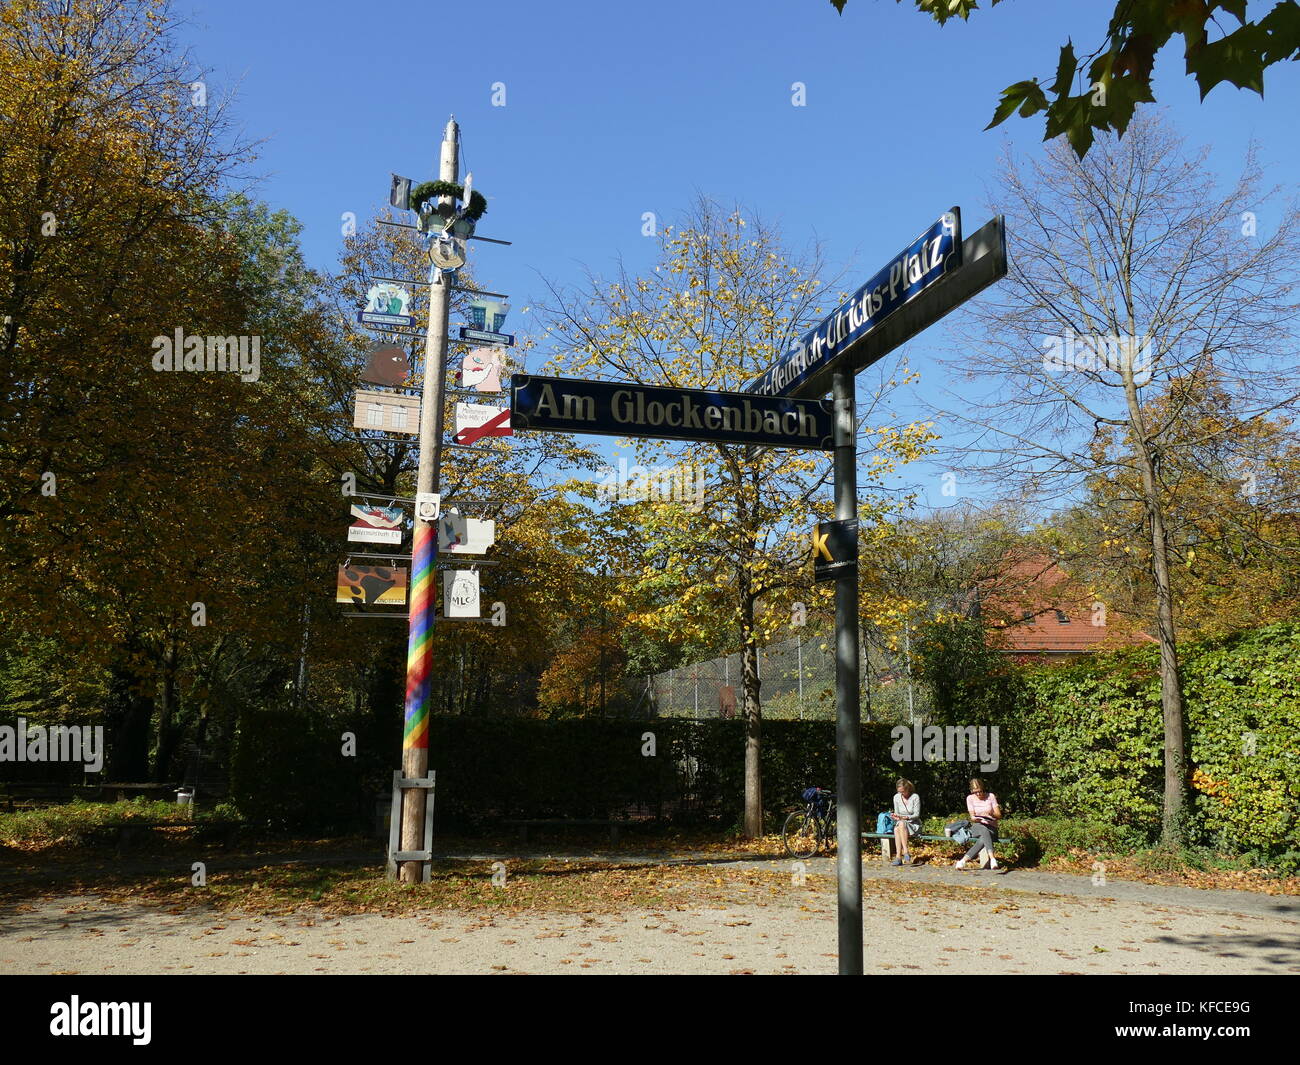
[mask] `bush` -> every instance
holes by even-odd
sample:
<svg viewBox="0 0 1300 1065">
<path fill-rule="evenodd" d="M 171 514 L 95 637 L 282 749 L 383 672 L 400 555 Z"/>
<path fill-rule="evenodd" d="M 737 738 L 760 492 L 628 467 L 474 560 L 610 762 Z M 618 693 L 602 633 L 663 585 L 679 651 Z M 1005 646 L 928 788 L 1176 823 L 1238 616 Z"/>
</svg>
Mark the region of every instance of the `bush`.
<svg viewBox="0 0 1300 1065">
<path fill-rule="evenodd" d="M 1176 844 L 1160 843 L 1153 847 L 1139 851 L 1135 857 L 1135 865 L 1141 870 L 1152 873 L 1179 873 L 1189 869 L 1200 871 L 1206 870 L 1212 856 L 1203 848 Z"/>
<path fill-rule="evenodd" d="M 1184 644 L 1181 649 L 1192 794 L 1188 804 L 1191 840 L 1238 852 L 1253 847 L 1274 855 L 1300 848 L 1300 763 L 1291 738 L 1300 732 L 1300 678 L 1293 665 L 1300 656 L 1300 625 L 1281 624 L 1213 640 Z M 1006 707 L 1004 743 L 1014 754 L 1003 766 L 1020 779 L 1024 808 L 1043 814 L 1082 814 L 1085 820 L 1120 822 L 1149 837 L 1160 829 L 1163 787 L 1163 735 L 1157 648 L 1146 647 L 1092 656 L 1068 665 L 1030 668 L 1024 672 L 1026 695 L 1022 703 Z"/>
<path fill-rule="evenodd" d="M 99 829 L 137 821 L 174 821 L 181 824 L 190 823 L 186 813 L 174 803 L 165 801 L 137 799 L 114 803 L 92 803 L 76 801 L 66 804 L 0 814 L 0 842 L 7 845 L 20 844 L 52 845 L 58 843 L 81 844 L 89 841 Z"/>
<path fill-rule="evenodd" d="M 285 707 L 241 711 L 232 750 L 230 798 L 241 815 L 253 824 L 276 831 L 347 833 L 367 826 L 378 782 L 367 779 L 366 770 L 356 757 L 343 756 L 341 736 L 350 723 L 334 720 L 322 713 Z"/>
<path fill-rule="evenodd" d="M 1144 835 L 1131 827 L 1112 822 L 1061 817 L 1005 818 L 1000 827 L 1001 834 L 1015 838 L 1019 856 L 1028 861 L 1067 856 L 1074 850 L 1102 857 L 1110 855 L 1131 854 L 1149 841 Z"/>
</svg>

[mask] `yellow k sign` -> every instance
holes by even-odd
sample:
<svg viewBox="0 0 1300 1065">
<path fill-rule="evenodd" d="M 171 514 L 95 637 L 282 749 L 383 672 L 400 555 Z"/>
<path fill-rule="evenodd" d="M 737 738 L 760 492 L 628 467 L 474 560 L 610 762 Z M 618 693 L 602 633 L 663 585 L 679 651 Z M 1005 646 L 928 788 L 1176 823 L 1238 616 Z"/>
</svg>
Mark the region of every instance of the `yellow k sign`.
<svg viewBox="0 0 1300 1065">
<path fill-rule="evenodd" d="M 827 545 L 829 537 L 829 531 L 824 533 L 819 531 L 819 527 L 815 525 L 812 534 L 812 554 L 815 560 L 819 557 L 823 558 L 827 561 L 834 561 Z"/>
</svg>

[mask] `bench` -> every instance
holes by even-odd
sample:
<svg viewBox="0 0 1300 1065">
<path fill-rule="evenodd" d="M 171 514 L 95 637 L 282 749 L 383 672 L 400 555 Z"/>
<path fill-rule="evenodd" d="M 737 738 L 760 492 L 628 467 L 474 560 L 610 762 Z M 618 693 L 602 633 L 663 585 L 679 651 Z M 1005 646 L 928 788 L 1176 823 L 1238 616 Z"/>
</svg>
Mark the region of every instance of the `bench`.
<svg viewBox="0 0 1300 1065">
<path fill-rule="evenodd" d="M 882 861 L 889 862 L 894 858 L 893 851 L 894 837 L 893 833 L 861 832 L 862 838 L 879 840 L 881 845 Z M 928 842 L 955 842 L 951 837 L 944 835 L 919 834 L 910 838 Z M 995 846 L 1005 844 L 1013 841 L 1013 837 L 1000 836 L 995 842 Z M 987 854 L 983 849 L 979 855 L 981 867 L 986 863 Z M 969 844 L 964 844 L 962 850 L 969 849 Z"/>
<path fill-rule="evenodd" d="M 0 785 L 0 801 L 7 812 L 35 809 L 50 805 L 61 805 L 70 802 L 76 796 L 72 785 L 29 783 L 9 783 Z"/>
<path fill-rule="evenodd" d="M 111 843 L 120 855 L 123 848 L 138 843 L 159 828 L 184 828 L 197 840 L 214 835 L 219 839 L 221 847 L 229 847 L 242 823 L 238 821 L 218 820 L 198 820 L 180 821 L 145 819 L 132 819 L 115 824 L 103 825 L 91 829 L 88 835 L 95 843 Z"/>
<path fill-rule="evenodd" d="M 529 828 L 556 827 L 609 827 L 611 842 L 615 843 L 619 842 L 619 830 L 630 822 L 624 821 L 601 819 L 527 819 L 525 820 L 505 820 L 501 824 L 519 828 L 521 842 L 527 842 Z"/>
<path fill-rule="evenodd" d="M 64 805 L 77 800 L 101 802 L 126 801 L 138 797 L 157 799 L 168 799 L 175 796 L 177 786 L 172 784 L 114 784 L 110 783 L 74 784 L 12 782 L 0 784 L 0 804 L 8 811 L 34 809 L 52 805 Z"/>
</svg>

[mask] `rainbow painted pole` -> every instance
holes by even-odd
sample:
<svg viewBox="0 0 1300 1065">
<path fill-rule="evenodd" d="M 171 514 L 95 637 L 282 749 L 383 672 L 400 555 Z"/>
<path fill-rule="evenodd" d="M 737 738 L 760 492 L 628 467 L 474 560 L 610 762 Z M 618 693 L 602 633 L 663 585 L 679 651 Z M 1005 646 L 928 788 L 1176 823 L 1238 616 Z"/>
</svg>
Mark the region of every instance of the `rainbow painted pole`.
<svg viewBox="0 0 1300 1065">
<path fill-rule="evenodd" d="M 410 592 L 409 629 L 403 746 L 404 760 L 407 752 L 416 749 L 425 749 L 427 766 L 428 723 L 431 682 L 431 637 L 436 598 L 433 593 L 433 578 L 436 555 L 436 534 L 434 525 L 417 519 L 415 524 Z"/>
<path fill-rule="evenodd" d="M 405 779 L 424 779 L 428 771 L 428 731 L 431 683 L 431 641 L 435 610 L 436 524 L 416 517 L 414 527 L 402 770 Z M 423 366 L 417 485 L 417 497 L 438 492 L 443 425 L 444 385 L 451 284 L 435 269 L 430 277 L 428 322 Z M 430 791 L 423 787 L 405 787 L 402 794 L 400 848 L 404 853 L 423 851 L 425 818 Z M 459 129 L 453 118 L 445 128 L 440 154 L 439 180 L 455 184 L 458 176 Z M 422 861 L 399 862 L 399 878 L 404 883 L 418 883 L 424 878 Z"/>
</svg>

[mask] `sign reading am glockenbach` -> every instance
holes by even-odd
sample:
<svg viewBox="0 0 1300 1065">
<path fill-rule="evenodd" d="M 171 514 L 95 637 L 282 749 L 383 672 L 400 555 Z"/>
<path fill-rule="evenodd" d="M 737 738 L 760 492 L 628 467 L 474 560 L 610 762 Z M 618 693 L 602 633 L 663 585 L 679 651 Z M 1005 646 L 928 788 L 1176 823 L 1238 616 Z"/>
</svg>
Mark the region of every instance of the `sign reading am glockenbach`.
<svg viewBox="0 0 1300 1065">
<path fill-rule="evenodd" d="M 953 207 L 857 290 L 837 310 L 799 338 L 764 373 L 744 386 L 743 392 L 771 396 L 821 396 L 830 390 L 829 373 L 833 364 L 853 345 L 906 303 L 962 265 L 962 240 L 959 208 Z"/>
<path fill-rule="evenodd" d="M 665 438 L 821 450 L 833 450 L 833 407 L 829 401 L 771 397 L 729 392 L 534 376 L 515 373 L 511 380 L 511 418 L 514 429 L 541 429 L 612 436 Z"/>
</svg>

